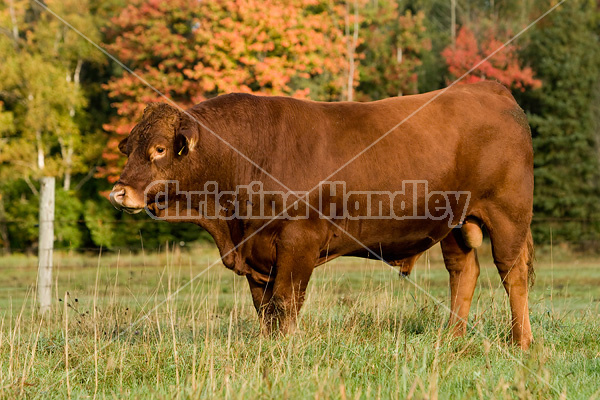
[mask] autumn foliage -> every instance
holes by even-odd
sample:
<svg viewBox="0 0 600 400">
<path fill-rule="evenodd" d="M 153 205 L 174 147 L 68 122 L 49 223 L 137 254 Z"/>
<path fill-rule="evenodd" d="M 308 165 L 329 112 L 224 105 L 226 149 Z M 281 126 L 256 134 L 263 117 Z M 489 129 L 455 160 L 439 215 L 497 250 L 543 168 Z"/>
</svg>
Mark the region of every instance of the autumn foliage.
<svg viewBox="0 0 600 400">
<path fill-rule="evenodd" d="M 541 86 L 541 81 L 534 78 L 533 70 L 529 67 L 522 66 L 518 56 L 518 48 L 513 45 L 509 45 L 497 52 L 493 56 L 486 60 L 489 55 L 503 46 L 503 42 L 497 39 L 498 35 L 494 29 L 490 29 L 485 32 L 482 39 L 478 41 L 474 33 L 468 27 L 464 26 L 458 32 L 455 44 L 447 47 L 442 54 L 446 61 L 450 73 L 454 79 L 462 78 L 464 74 L 468 74 L 458 83 L 472 83 L 487 79 L 496 80 L 508 87 L 520 90 L 527 88 L 537 88 Z M 474 66 L 478 67 L 471 71 Z"/>
<path fill-rule="evenodd" d="M 162 93 L 184 108 L 219 94 L 234 92 L 249 92 L 267 95 L 286 95 L 324 100 L 339 100 L 347 77 L 347 39 L 343 30 L 343 7 L 331 6 L 329 1 L 316 0 L 264 1 L 243 0 L 226 2 L 217 0 L 175 0 L 167 2 L 156 0 L 134 0 L 113 20 L 108 35 L 114 39 L 107 49 L 156 89 L 152 90 L 131 73 L 112 79 L 106 86 L 120 117 L 104 127 L 115 134 L 109 142 L 104 156 L 107 166 L 98 172 L 114 181 L 119 171 L 117 144 L 130 130 L 148 102 L 164 100 L 158 92 Z"/>
</svg>

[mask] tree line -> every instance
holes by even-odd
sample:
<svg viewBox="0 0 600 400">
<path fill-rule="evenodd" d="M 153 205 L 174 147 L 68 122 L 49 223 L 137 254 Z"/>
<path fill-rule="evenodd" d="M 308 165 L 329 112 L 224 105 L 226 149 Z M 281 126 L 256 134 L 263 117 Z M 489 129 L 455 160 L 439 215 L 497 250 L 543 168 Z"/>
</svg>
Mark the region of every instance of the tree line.
<svg viewBox="0 0 600 400">
<path fill-rule="evenodd" d="M 7 0 L 0 7 L 0 245 L 4 252 L 33 250 L 37 245 L 39 178 L 54 175 L 58 182 L 56 205 L 56 246 L 65 249 L 89 249 L 152 248 L 168 242 L 184 243 L 211 238 L 194 225 L 157 224 L 143 215 L 131 216 L 115 211 L 105 197 L 125 161 L 116 146 L 140 117 L 147 102 L 164 101 L 159 92 L 184 107 L 224 93 L 237 92 L 291 96 L 326 101 L 368 101 L 441 89 L 462 76 L 461 84 L 491 78 L 508 86 L 528 115 L 534 144 L 536 181 L 533 232 L 537 242 L 570 242 L 580 249 L 591 248 L 600 242 L 600 8 L 594 0 L 567 0 L 488 60 L 489 56 L 557 3 L 550 0 L 285 0 L 207 0 L 200 2 L 193 0 Z M 117 58 L 130 72 L 112 60 L 92 43 Z"/>
</svg>

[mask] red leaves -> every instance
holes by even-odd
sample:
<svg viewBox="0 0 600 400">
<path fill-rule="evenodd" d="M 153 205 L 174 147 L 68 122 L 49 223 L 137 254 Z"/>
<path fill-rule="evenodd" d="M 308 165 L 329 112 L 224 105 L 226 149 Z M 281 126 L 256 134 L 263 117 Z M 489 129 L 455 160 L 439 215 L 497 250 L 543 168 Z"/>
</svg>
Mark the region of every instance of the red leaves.
<svg viewBox="0 0 600 400">
<path fill-rule="evenodd" d="M 459 83 L 471 83 L 486 79 L 496 80 L 508 87 L 523 90 L 527 87 L 536 88 L 541 87 L 541 81 L 534 78 L 532 69 L 528 67 L 522 67 L 518 58 L 518 48 L 511 44 L 502 49 L 503 43 L 496 39 L 497 33 L 491 29 L 486 32 L 480 44 L 471 30 L 464 26 L 459 31 L 454 47 L 450 44 L 442 53 L 448 66 L 448 70 L 453 77 L 458 78 L 469 72 Z M 499 49 L 490 59 L 485 60 L 489 55 Z M 468 71 L 480 63 L 480 65 L 471 72 Z"/>
</svg>

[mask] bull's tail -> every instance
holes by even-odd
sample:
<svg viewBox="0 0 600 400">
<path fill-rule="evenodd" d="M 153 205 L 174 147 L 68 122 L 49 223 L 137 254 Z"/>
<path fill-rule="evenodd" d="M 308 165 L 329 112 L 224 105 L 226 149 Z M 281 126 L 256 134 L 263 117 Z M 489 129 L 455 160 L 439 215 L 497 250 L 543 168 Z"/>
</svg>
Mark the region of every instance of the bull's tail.
<svg viewBox="0 0 600 400">
<path fill-rule="evenodd" d="M 532 235 L 530 227 L 527 233 L 526 242 L 522 250 L 521 255 L 521 262 L 526 263 L 528 270 L 528 282 L 530 287 L 534 286 L 535 278 L 534 261 L 535 257 L 535 253 L 533 240 Z"/>
<path fill-rule="evenodd" d="M 532 237 L 531 229 L 528 228 L 527 236 L 519 257 L 518 261 L 519 265 L 527 265 L 528 279 L 529 287 L 532 287 L 535 281 L 535 275 L 534 264 L 533 266 L 535 256 L 534 251 L 534 245 Z"/>
</svg>

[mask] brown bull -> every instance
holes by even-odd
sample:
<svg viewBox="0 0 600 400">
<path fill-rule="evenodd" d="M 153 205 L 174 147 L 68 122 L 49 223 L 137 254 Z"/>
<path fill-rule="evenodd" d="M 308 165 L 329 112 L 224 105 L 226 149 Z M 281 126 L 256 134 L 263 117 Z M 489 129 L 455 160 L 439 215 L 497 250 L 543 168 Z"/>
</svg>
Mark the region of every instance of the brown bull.
<svg viewBox="0 0 600 400">
<path fill-rule="evenodd" d="M 463 334 L 479 272 L 476 248 L 481 242 L 481 225 L 489 231 L 494 261 L 510 300 L 513 340 L 526 349 L 532 340 L 528 307 L 528 276 L 532 271 L 532 242 L 530 230 L 533 192 L 533 154 L 530 132 L 526 117 L 507 89 L 496 83 L 486 82 L 457 86 L 447 90 L 366 103 L 323 103 L 279 97 L 257 97 L 245 94 L 229 94 L 205 101 L 183 112 L 166 104 L 150 104 L 141 121 L 119 147 L 129 158 L 110 197 L 117 208 L 134 213 L 144 208 L 166 221 L 188 221 L 200 225 L 213 236 L 226 266 L 247 277 L 263 331 L 293 329 L 313 268 L 339 256 L 379 257 L 408 275 L 420 253 L 440 242 L 450 278 L 451 310 L 450 324 L 458 335 Z M 259 182 L 266 195 L 262 197 L 238 189 Z M 221 198 L 206 194 L 206 182 L 229 194 Z M 151 183 L 176 179 L 178 187 Z M 377 210 L 373 210 L 373 199 L 364 193 L 377 193 Z M 292 194 L 286 198 L 272 194 L 278 191 Z M 257 213 L 257 201 L 265 212 Z M 297 210 L 292 218 L 289 209 Z M 408 117 L 432 99 L 425 107 Z"/>
</svg>

